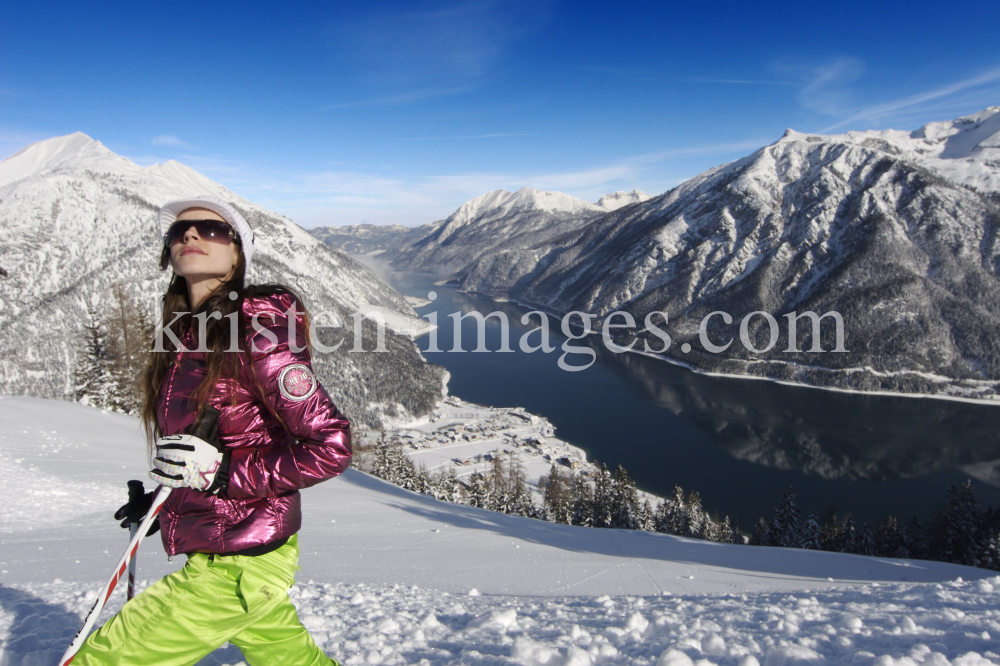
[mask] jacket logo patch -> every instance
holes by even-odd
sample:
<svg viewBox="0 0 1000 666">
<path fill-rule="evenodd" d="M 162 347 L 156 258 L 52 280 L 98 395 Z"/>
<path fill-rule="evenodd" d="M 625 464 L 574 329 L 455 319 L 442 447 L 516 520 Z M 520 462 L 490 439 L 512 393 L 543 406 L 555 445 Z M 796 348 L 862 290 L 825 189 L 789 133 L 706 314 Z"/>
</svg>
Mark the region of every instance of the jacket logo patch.
<svg viewBox="0 0 1000 666">
<path fill-rule="evenodd" d="M 318 386 L 316 378 L 312 371 L 305 364 L 292 364 L 281 370 L 278 380 L 278 386 L 281 393 L 286 399 L 293 401 L 303 401 L 314 394 Z"/>
</svg>

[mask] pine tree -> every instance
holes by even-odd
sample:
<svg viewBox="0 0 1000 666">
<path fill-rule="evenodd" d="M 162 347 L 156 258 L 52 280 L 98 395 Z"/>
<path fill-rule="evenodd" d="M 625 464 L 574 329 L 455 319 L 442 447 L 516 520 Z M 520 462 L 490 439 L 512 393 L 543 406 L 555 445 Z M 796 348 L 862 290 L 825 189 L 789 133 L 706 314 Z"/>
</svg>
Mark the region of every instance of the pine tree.
<svg viewBox="0 0 1000 666">
<path fill-rule="evenodd" d="M 471 506 L 490 510 L 493 500 L 490 486 L 485 477 L 481 472 L 477 471 L 471 475 L 469 485 L 469 502 Z"/>
<path fill-rule="evenodd" d="M 619 464 L 614 476 L 614 483 L 612 487 L 611 510 L 609 526 L 621 529 L 638 529 L 640 525 L 639 515 L 640 511 L 638 496 L 634 481 L 629 477 L 624 467 Z"/>
<path fill-rule="evenodd" d="M 928 545 L 926 531 L 923 524 L 915 515 L 907 524 L 903 534 L 905 547 L 910 554 L 909 557 L 915 559 L 927 559 Z"/>
<path fill-rule="evenodd" d="M 858 553 L 858 535 L 852 515 L 848 513 L 843 520 L 839 531 L 835 548 L 837 552 L 850 553 Z"/>
<path fill-rule="evenodd" d="M 970 481 L 959 487 L 953 486 L 949 489 L 947 502 L 940 512 L 935 516 L 930 530 L 929 549 L 930 557 L 936 560 L 974 566 L 978 555 L 983 546 L 983 512 L 975 498 Z"/>
<path fill-rule="evenodd" d="M 464 487 L 457 477 L 453 467 L 448 467 L 447 470 L 440 473 L 434 479 L 432 484 L 433 488 L 433 496 L 440 500 L 455 503 L 464 503 Z"/>
<path fill-rule="evenodd" d="M 683 490 L 680 486 L 675 486 L 670 497 L 658 506 L 655 521 L 655 530 L 662 533 L 678 535 L 683 535 L 687 533 L 688 524 L 685 500 Z"/>
<path fill-rule="evenodd" d="M 654 518 L 654 511 L 648 499 L 641 504 L 639 515 L 639 527 L 638 529 L 651 532 L 655 531 Z"/>
<path fill-rule="evenodd" d="M 823 551 L 837 552 L 840 535 L 841 524 L 833 507 L 831 507 L 827 513 L 820 531 L 820 546 Z"/>
<path fill-rule="evenodd" d="M 669 533 L 667 527 L 667 520 L 666 516 L 667 512 L 667 504 L 670 500 L 661 500 L 657 504 L 652 517 L 653 527 L 653 531 L 661 533 Z"/>
<path fill-rule="evenodd" d="M 803 524 L 800 531 L 798 547 L 805 549 L 816 550 L 821 550 L 821 528 L 819 524 L 818 519 L 814 512 L 810 512 L 809 516 Z"/>
<path fill-rule="evenodd" d="M 1000 571 L 1000 528 L 994 527 L 989 530 L 977 559 L 977 566 L 984 569 L 988 569 L 996 571 Z"/>
<path fill-rule="evenodd" d="M 874 535 L 870 526 L 867 522 L 864 522 L 859 531 L 857 549 L 857 553 L 863 555 L 871 556 L 875 555 L 875 540 Z"/>
<path fill-rule="evenodd" d="M 788 488 L 784 493 L 778 506 L 775 510 L 775 514 L 770 526 L 771 539 L 772 545 L 784 547 L 799 547 L 801 514 L 797 502 L 797 498 L 793 488 L 790 484 Z"/>
<path fill-rule="evenodd" d="M 977 555 L 977 566 L 982 568 L 1000 571 L 1000 511 L 990 507 L 983 516 L 983 534 L 982 545 Z"/>
<path fill-rule="evenodd" d="M 762 516 L 758 520 L 750 537 L 749 545 L 766 546 L 771 545 L 769 524 Z"/>
<path fill-rule="evenodd" d="M 731 523 L 729 517 L 725 516 L 718 529 L 718 541 L 724 543 L 733 543 L 733 532 Z"/>
<path fill-rule="evenodd" d="M 686 499 L 684 511 L 686 520 L 686 531 L 683 535 L 700 539 L 705 521 L 709 519 L 704 513 L 701 502 L 700 495 L 697 491 L 691 491 Z"/>
<path fill-rule="evenodd" d="M 574 477 L 572 484 L 572 524 L 582 526 L 593 526 L 593 493 L 590 485 L 582 475 Z"/>
<path fill-rule="evenodd" d="M 599 467 L 595 481 L 592 508 L 592 527 L 610 527 L 613 515 L 614 490 L 615 482 L 606 466 L 602 463 Z"/>
<path fill-rule="evenodd" d="M 900 525 L 896 517 L 890 515 L 879 523 L 875 535 L 875 553 L 881 557 L 902 558 L 909 558 L 910 554 L 907 544 L 907 539 L 905 527 Z"/>
<path fill-rule="evenodd" d="M 741 522 L 738 513 L 732 521 L 732 539 L 731 543 L 741 545 L 745 545 L 747 542 Z"/>
<path fill-rule="evenodd" d="M 708 541 L 718 542 L 722 541 L 720 533 L 721 532 L 720 525 L 710 516 L 704 513 L 698 538 Z"/>
<path fill-rule="evenodd" d="M 109 345 L 106 328 L 101 322 L 94 308 L 90 306 L 84 327 L 82 347 L 78 353 L 73 375 L 73 391 L 74 399 L 82 403 L 105 409 L 124 411 L 122 396 L 123 392 L 113 371 L 115 360 Z"/>
</svg>

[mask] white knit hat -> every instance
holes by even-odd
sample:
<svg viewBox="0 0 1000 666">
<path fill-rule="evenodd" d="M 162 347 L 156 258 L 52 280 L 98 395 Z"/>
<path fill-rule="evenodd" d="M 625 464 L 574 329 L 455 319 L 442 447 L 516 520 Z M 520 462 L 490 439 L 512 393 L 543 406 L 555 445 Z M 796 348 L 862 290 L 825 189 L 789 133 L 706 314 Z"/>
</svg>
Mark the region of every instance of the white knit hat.
<svg viewBox="0 0 1000 666">
<path fill-rule="evenodd" d="M 254 247 L 254 235 L 250 226 L 244 218 L 232 205 L 227 202 L 212 196 L 199 196 L 186 199 L 171 201 L 162 206 L 159 211 L 159 220 L 161 237 L 165 236 L 169 228 L 176 220 L 178 215 L 185 210 L 193 208 L 203 208 L 217 213 L 238 232 L 245 261 L 245 276 L 249 275 Z"/>
</svg>

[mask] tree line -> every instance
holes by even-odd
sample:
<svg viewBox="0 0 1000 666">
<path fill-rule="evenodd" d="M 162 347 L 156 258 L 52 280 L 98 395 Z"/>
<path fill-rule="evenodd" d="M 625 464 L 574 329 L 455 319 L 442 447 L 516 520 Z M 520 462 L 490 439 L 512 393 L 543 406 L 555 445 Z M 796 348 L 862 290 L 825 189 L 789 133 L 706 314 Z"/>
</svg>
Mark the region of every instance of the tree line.
<svg viewBox="0 0 1000 666">
<path fill-rule="evenodd" d="M 745 533 L 738 516 L 720 518 L 705 511 L 698 492 L 686 493 L 677 485 L 670 496 L 653 506 L 649 498 L 643 499 L 624 467 L 620 466 L 612 473 L 600 463 L 593 480 L 554 463 L 538 484 L 544 500 L 540 505 L 533 500 L 517 453 L 492 453 L 486 472 L 475 471 L 468 479 L 458 479 L 454 467 L 434 472 L 413 463 L 400 440 L 387 439 L 384 432 L 375 444 L 358 447 L 352 465 L 396 485 L 446 501 L 553 522 L 590 527 L 642 530 L 724 543 L 820 550 L 873 556 L 944 561 L 1000 571 L 1000 511 L 990 507 L 984 509 L 975 498 L 970 481 L 949 489 L 942 507 L 925 526 L 916 516 L 905 524 L 891 515 L 872 528 L 868 523 L 857 524 L 850 513 L 840 516 L 831 508 L 822 521 L 812 511 L 804 519 L 792 486 L 784 492 L 770 519 L 759 518 L 749 535 Z"/>
</svg>

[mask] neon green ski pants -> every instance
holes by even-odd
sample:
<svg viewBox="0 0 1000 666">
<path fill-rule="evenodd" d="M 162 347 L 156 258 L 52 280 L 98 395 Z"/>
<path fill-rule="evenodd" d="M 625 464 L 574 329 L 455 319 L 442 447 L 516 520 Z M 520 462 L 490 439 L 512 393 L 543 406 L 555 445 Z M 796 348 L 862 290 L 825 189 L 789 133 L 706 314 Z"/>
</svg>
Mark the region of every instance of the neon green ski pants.
<svg viewBox="0 0 1000 666">
<path fill-rule="evenodd" d="M 286 592 L 293 582 L 299 553 L 296 534 L 281 548 L 261 556 L 225 556 L 196 553 L 191 555 L 183 568 L 165 577 L 128 602 L 119 613 L 88 638 L 73 661 L 73 666 L 110 665 L 133 666 L 190 666 L 228 641 L 237 646 L 250 666 L 326 666 L 337 663 L 319 649 L 300 621 Z"/>
</svg>

